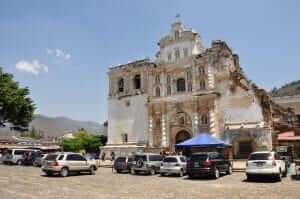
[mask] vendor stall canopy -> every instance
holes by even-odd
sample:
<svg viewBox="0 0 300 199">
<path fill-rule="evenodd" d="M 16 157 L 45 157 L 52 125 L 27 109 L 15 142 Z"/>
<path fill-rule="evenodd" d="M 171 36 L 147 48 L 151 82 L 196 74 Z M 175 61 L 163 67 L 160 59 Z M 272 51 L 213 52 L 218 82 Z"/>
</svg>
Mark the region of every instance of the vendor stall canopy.
<svg viewBox="0 0 300 199">
<path fill-rule="evenodd" d="M 176 148 L 193 147 L 223 147 L 232 146 L 229 144 L 227 144 L 223 141 L 207 133 L 200 133 L 199 135 L 187 140 L 182 142 L 178 144 L 176 144 Z"/>
</svg>

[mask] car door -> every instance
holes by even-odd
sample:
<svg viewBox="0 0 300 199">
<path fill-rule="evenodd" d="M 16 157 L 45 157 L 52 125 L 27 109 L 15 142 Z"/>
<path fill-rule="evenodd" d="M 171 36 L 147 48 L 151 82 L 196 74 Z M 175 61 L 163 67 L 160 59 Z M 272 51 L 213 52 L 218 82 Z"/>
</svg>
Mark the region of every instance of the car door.
<svg viewBox="0 0 300 199">
<path fill-rule="evenodd" d="M 223 172 L 228 171 L 229 165 L 229 161 L 226 160 L 223 155 L 219 154 L 218 157 L 221 167 Z"/>
<path fill-rule="evenodd" d="M 181 166 L 183 169 L 185 173 L 186 171 L 186 158 L 182 156 L 180 157 L 179 157 Z"/>
<path fill-rule="evenodd" d="M 66 159 L 66 163 L 69 169 L 69 170 L 73 171 L 77 170 L 77 166 L 78 168 L 76 158 L 76 154 L 68 154 Z"/>
<path fill-rule="evenodd" d="M 82 156 L 78 154 L 73 155 L 75 156 L 76 166 L 76 170 L 87 170 L 88 168 L 88 164 L 87 159 Z"/>
</svg>

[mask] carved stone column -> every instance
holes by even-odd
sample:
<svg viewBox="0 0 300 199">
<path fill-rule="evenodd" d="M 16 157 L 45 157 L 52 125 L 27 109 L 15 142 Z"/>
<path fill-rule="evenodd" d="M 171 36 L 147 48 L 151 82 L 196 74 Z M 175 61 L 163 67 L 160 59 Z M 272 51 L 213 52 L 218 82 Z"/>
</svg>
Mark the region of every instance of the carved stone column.
<svg viewBox="0 0 300 199">
<path fill-rule="evenodd" d="M 214 77 L 213 68 L 209 65 L 207 69 L 208 80 L 207 85 L 208 83 L 208 89 L 213 89 L 215 88 Z"/>
<path fill-rule="evenodd" d="M 193 131 L 192 129 L 193 136 L 196 136 L 199 132 L 198 124 L 199 122 L 199 117 L 197 112 L 194 112 L 192 116 L 192 127 Z"/>
<path fill-rule="evenodd" d="M 166 116 L 164 113 L 162 116 L 162 141 L 161 143 L 162 147 L 167 147 L 167 141 L 166 126 Z"/>
<path fill-rule="evenodd" d="M 149 118 L 149 122 L 148 137 L 149 141 L 147 142 L 149 142 L 149 146 L 152 147 L 153 147 L 153 130 L 152 132 L 153 128 L 153 119 L 151 115 Z"/>
</svg>

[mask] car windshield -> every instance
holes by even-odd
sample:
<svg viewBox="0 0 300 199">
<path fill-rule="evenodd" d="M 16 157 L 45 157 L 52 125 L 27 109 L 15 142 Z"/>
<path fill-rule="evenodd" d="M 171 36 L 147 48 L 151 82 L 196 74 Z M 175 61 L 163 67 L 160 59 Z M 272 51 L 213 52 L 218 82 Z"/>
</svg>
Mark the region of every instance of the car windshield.
<svg viewBox="0 0 300 199">
<path fill-rule="evenodd" d="M 163 156 L 159 155 L 150 155 L 149 157 L 149 161 L 162 161 L 163 160 Z"/>
<path fill-rule="evenodd" d="M 177 162 L 177 158 L 173 157 L 167 157 L 162 161 L 165 162 Z"/>
<path fill-rule="evenodd" d="M 203 154 L 199 155 L 192 155 L 191 160 L 192 161 L 206 161 L 208 157 L 208 155 L 206 154 Z"/>
<path fill-rule="evenodd" d="M 51 160 L 49 161 L 53 160 L 57 160 L 56 159 L 58 155 L 56 155 L 52 154 L 54 155 L 49 155 L 44 159 L 47 160 Z"/>
<path fill-rule="evenodd" d="M 272 159 L 271 154 L 272 153 L 254 153 L 256 154 L 251 154 L 249 160 L 268 160 Z"/>
<path fill-rule="evenodd" d="M 135 157 L 135 161 L 142 159 L 143 161 L 147 161 L 147 159 L 145 155 L 136 155 Z"/>
</svg>

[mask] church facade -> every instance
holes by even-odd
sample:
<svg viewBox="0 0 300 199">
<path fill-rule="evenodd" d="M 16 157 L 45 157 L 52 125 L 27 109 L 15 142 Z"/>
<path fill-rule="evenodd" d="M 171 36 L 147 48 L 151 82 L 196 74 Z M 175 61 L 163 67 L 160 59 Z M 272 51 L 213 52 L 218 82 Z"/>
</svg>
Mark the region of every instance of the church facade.
<svg viewBox="0 0 300 199">
<path fill-rule="evenodd" d="M 108 112 L 108 144 L 103 149 L 109 151 L 115 151 L 118 155 L 139 150 L 144 151 L 159 151 L 164 148 L 170 151 L 175 151 L 175 144 L 204 132 L 208 133 L 219 138 L 232 145 L 235 157 L 241 157 L 253 151 L 272 149 L 272 132 L 274 128 L 274 119 L 279 117 L 280 122 L 287 118 L 282 117 L 291 113 L 275 104 L 264 90 L 257 87 L 252 81 L 247 78 L 239 64 L 239 57 L 228 46 L 225 41 L 217 40 L 212 41 L 211 47 L 207 48 L 202 44 L 200 36 L 194 29 L 187 30 L 178 17 L 171 26 L 170 33 L 159 40 L 159 50 L 156 55 L 156 60 L 144 59 L 110 68 L 108 73 L 109 79 Z"/>
</svg>

